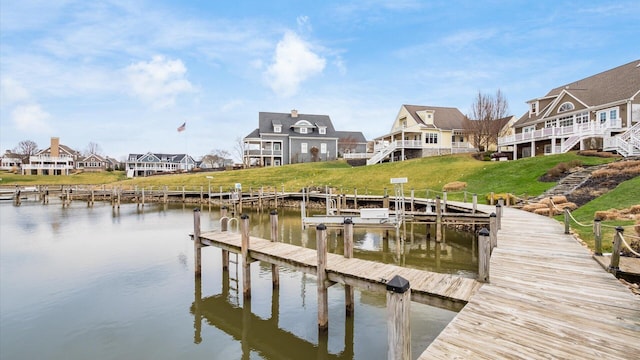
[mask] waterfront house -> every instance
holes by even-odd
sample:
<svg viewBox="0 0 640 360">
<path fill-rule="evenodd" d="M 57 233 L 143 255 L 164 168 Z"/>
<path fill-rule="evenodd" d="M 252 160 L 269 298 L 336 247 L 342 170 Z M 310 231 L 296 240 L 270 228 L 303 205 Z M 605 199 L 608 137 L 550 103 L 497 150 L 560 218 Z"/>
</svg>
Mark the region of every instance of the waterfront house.
<svg viewBox="0 0 640 360">
<path fill-rule="evenodd" d="M 514 125 L 514 134 L 499 138 L 498 142 L 499 150 L 508 147 L 514 159 L 542 155 L 562 153 L 572 150 L 581 150 L 594 149 L 615 152 L 624 156 L 640 156 L 640 59 L 626 64 L 583 79 L 554 88 L 545 95 L 528 101 L 528 110 Z"/>
<path fill-rule="evenodd" d="M 243 164 L 250 166 L 277 166 L 296 163 L 335 160 L 344 153 L 357 152 L 366 153 L 366 140 L 362 132 L 352 131 L 336 131 L 329 116 L 325 115 L 299 114 L 297 110 L 293 110 L 289 113 L 259 112 L 258 127 L 243 139 L 244 149 Z"/>
<path fill-rule="evenodd" d="M 13 153 L 9 150 L 7 150 L 4 155 L 0 158 L 0 170 L 12 171 L 16 171 L 20 169 L 22 164 L 22 155 Z"/>
<path fill-rule="evenodd" d="M 105 171 L 108 169 L 114 169 L 114 168 L 110 161 L 106 160 L 108 159 L 97 154 L 91 154 L 78 161 L 76 165 L 76 169 L 89 172 L 96 172 Z"/>
<path fill-rule="evenodd" d="M 443 155 L 478 151 L 475 147 L 471 144 L 464 128 L 465 117 L 457 108 L 445 107 L 410 105 L 401 106 L 389 133 L 375 138 L 373 152 L 366 161 L 368 165 L 374 164 L 385 161 L 400 161 L 408 159 L 439 155 Z"/>
<path fill-rule="evenodd" d="M 195 166 L 196 162 L 192 157 L 187 154 L 171 154 L 153 153 L 149 152 L 144 154 L 129 154 L 125 165 L 127 173 L 127 177 L 134 177 L 155 175 L 165 173 L 170 173 L 191 171 Z"/>
<path fill-rule="evenodd" d="M 22 175 L 70 175 L 75 167 L 75 163 L 80 156 L 79 152 L 61 144 L 58 137 L 51 137 L 51 146 L 29 157 L 29 164 L 22 164 Z"/>
</svg>

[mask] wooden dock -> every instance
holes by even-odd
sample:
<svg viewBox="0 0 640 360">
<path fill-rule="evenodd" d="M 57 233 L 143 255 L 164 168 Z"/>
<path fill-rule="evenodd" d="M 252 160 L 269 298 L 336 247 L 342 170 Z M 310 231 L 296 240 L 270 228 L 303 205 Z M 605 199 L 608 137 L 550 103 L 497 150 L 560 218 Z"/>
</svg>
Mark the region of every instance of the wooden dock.
<svg viewBox="0 0 640 360">
<path fill-rule="evenodd" d="M 327 254 L 326 272 L 329 281 L 368 290 L 384 293 L 386 289 L 386 284 L 393 276 L 398 275 L 410 281 L 412 300 L 429 305 L 456 311 L 461 310 L 474 293 L 481 287 L 481 283 L 473 279 L 403 267 L 366 260 L 345 257 L 335 254 Z M 289 244 L 276 242 L 256 237 L 250 237 L 249 255 L 251 259 L 292 268 L 315 276 L 317 272 L 317 250 Z M 213 231 L 200 233 L 200 240 L 203 245 L 217 247 L 235 253 L 241 253 L 241 237 L 239 233 Z"/>
<path fill-rule="evenodd" d="M 572 235 L 565 235 L 563 225 L 553 219 L 505 207 L 498 238 L 498 246 L 493 251 L 490 264 L 490 281 L 475 293 L 464 308 L 421 355 L 420 359 L 637 359 L 640 355 L 640 297 L 636 296 L 611 274 L 605 271 L 593 258 L 589 250 L 581 245 Z"/>
</svg>

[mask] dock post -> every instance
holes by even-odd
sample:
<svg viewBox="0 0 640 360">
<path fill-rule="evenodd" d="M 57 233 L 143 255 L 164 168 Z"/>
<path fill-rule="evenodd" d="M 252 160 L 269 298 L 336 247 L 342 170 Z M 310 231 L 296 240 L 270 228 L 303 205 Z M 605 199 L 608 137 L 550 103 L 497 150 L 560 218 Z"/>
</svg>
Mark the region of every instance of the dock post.
<svg viewBox="0 0 640 360">
<path fill-rule="evenodd" d="M 436 196 L 436 242 L 441 242 L 442 238 L 442 211 L 441 207 L 440 196 Z"/>
<path fill-rule="evenodd" d="M 386 285 L 387 319 L 388 347 L 388 354 L 387 359 L 394 359 L 402 360 L 411 359 L 411 342 L 410 319 L 410 314 L 411 294 L 409 281 L 396 274 Z"/>
<path fill-rule="evenodd" d="M 318 322 L 318 329 L 319 333 L 324 333 L 328 331 L 328 291 L 326 283 L 327 279 L 326 268 L 327 252 L 326 239 L 327 241 L 326 227 L 323 223 L 316 226 L 317 256 L 317 280 Z"/>
<path fill-rule="evenodd" d="M 166 186 L 164 186 L 163 201 L 164 204 L 167 204 L 168 202 L 168 195 L 167 190 L 168 192 L 168 187 Z"/>
<path fill-rule="evenodd" d="M 446 212 L 447 202 L 447 191 L 443 191 L 443 206 L 444 212 Z"/>
<path fill-rule="evenodd" d="M 383 198 L 383 208 L 387 208 L 388 210 L 389 206 L 389 197 L 386 193 L 386 188 L 385 190 L 385 194 Z"/>
<path fill-rule="evenodd" d="M 201 231 L 200 226 L 200 209 L 195 207 L 194 212 L 194 230 L 193 234 L 194 250 L 194 268 L 196 277 L 201 277 L 201 250 L 200 235 Z"/>
<path fill-rule="evenodd" d="M 489 282 L 490 260 L 490 255 L 491 251 L 490 244 L 490 231 L 483 227 L 479 232 L 478 241 L 478 247 L 479 257 L 478 261 L 479 265 L 478 274 L 478 281 L 482 282 L 487 283 Z"/>
<path fill-rule="evenodd" d="M 203 195 L 203 186 L 200 186 L 200 203 L 203 203 L 204 202 L 203 198 L 204 200 Z"/>
<path fill-rule="evenodd" d="M 511 197 L 511 193 L 507 193 L 506 204 L 507 208 L 508 207 L 511 205 L 510 201 Z"/>
<path fill-rule="evenodd" d="M 601 219 L 599 218 L 595 218 L 594 221 L 593 225 L 593 229 L 595 241 L 595 255 L 600 256 L 602 256 L 602 240 L 601 223 Z"/>
<path fill-rule="evenodd" d="M 343 223 L 344 229 L 344 258 L 353 258 L 353 222 L 351 218 L 346 218 Z M 345 293 L 345 312 L 347 317 L 353 316 L 354 312 L 354 291 L 351 285 L 344 285 Z"/>
<path fill-rule="evenodd" d="M 411 207 L 411 212 L 414 212 L 415 210 L 415 190 L 413 189 L 411 189 L 411 202 L 410 209 Z"/>
<path fill-rule="evenodd" d="M 472 196 L 472 200 L 473 204 L 472 208 L 472 212 L 474 215 L 477 211 L 477 195 L 475 192 Z"/>
<path fill-rule="evenodd" d="M 227 216 L 227 212 L 228 208 L 226 206 L 222 206 L 220 210 L 220 214 L 221 218 L 220 223 L 221 228 L 221 232 L 226 232 L 228 229 L 228 222 L 229 220 Z M 222 264 L 223 272 L 229 270 L 229 251 L 227 250 L 222 250 Z"/>
<path fill-rule="evenodd" d="M 613 247 L 610 262 L 608 269 L 609 272 L 615 275 L 619 272 L 619 268 L 620 254 L 622 243 L 622 235 L 625 229 L 621 226 L 615 227 L 616 233 L 613 242 Z"/>
<path fill-rule="evenodd" d="M 93 187 L 91 189 L 91 206 L 93 207 L 95 199 L 95 191 Z"/>
<path fill-rule="evenodd" d="M 141 196 L 141 204 L 143 208 L 145 204 L 145 189 L 146 188 L 142 187 Z"/>
<path fill-rule="evenodd" d="M 277 210 L 273 210 L 270 212 L 271 234 L 271 242 L 278 242 L 278 214 Z M 275 264 L 271 264 L 272 276 L 272 288 L 275 289 L 279 288 L 279 267 Z"/>
<path fill-rule="evenodd" d="M 491 192 L 490 195 L 490 205 L 494 205 L 495 201 L 494 196 L 494 192 Z"/>
<path fill-rule="evenodd" d="M 501 229 L 501 225 L 502 211 L 503 210 L 501 204 L 498 203 L 496 206 L 496 214 L 497 226 L 497 230 L 499 230 Z"/>
<path fill-rule="evenodd" d="M 497 216 L 495 213 L 491 213 L 490 216 L 489 230 L 490 234 L 490 250 L 492 253 L 492 251 L 496 246 L 497 248 Z"/>
<path fill-rule="evenodd" d="M 117 191 L 117 209 L 121 208 L 120 207 L 121 200 L 121 196 L 122 188 L 118 188 Z"/>
<path fill-rule="evenodd" d="M 568 208 L 564 208 L 564 234 L 570 234 L 570 215 L 569 210 Z"/>
<path fill-rule="evenodd" d="M 241 250 L 243 261 L 242 271 L 243 277 L 243 295 L 244 299 L 251 299 L 251 280 L 250 265 L 250 261 L 248 253 L 249 249 L 249 216 L 245 214 L 241 214 Z"/>
<path fill-rule="evenodd" d="M 358 208 L 357 196 L 358 196 L 357 192 L 357 188 L 354 188 L 354 209 L 357 210 Z"/>
</svg>

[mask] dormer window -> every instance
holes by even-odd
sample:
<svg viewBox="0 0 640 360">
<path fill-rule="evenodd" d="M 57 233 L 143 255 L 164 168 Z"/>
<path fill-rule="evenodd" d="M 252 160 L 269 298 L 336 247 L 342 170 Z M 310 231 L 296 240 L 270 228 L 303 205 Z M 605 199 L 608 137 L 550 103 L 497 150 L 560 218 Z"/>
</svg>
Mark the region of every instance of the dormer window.
<svg viewBox="0 0 640 360">
<path fill-rule="evenodd" d="M 531 103 L 531 108 L 530 110 L 531 114 L 536 114 L 537 112 L 537 102 L 533 102 L 535 103 Z"/>
<path fill-rule="evenodd" d="M 295 123 L 295 124 L 291 126 L 294 130 L 295 131 L 301 134 L 307 134 L 313 131 L 314 130 L 312 130 L 315 126 L 308 121 L 306 120 L 300 120 Z"/>
<path fill-rule="evenodd" d="M 319 127 L 319 134 L 324 134 L 322 135 L 326 134 L 326 127 Z"/>
<path fill-rule="evenodd" d="M 307 130 L 309 130 L 305 127 L 301 127 L 300 129 L 300 133 L 303 134 L 307 134 Z"/>
<path fill-rule="evenodd" d="M 571 102 L 565 102 L 561 104 L 558 110 L 559 114 L 561 112 L 564 112 L 574 110 L 575 107 L 574 106 Z"/>
<path fill-rule="evenodd" d="M 277 133 L 281 133 L 282 131 L 282 125 L 274 125 L 274 132 Z"/>
</svg>

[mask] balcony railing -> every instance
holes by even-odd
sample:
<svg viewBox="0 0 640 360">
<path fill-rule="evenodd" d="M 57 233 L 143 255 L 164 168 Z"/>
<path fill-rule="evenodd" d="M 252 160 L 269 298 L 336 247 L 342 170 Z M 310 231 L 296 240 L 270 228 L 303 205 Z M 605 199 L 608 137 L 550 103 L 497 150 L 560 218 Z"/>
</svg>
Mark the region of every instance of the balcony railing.
<svg viewBox="0 0 640 360">
<path fill-rule="evenodd" d="M 562 127 L 550 127 L 524 133 L 516 133 L 518 134 L 498 138 L 498 146 L 511 145 L 528 141 L 541 140 L 548 139 L 552 137 L 566 137 L 575 135 L 580 136 L 600 136 L 604 135 L 606 130 L 611 129 L 621 129 L 621 119 L 615 119 L 602 123 L 592 121 L 585 123 Z"/>
</svg>

